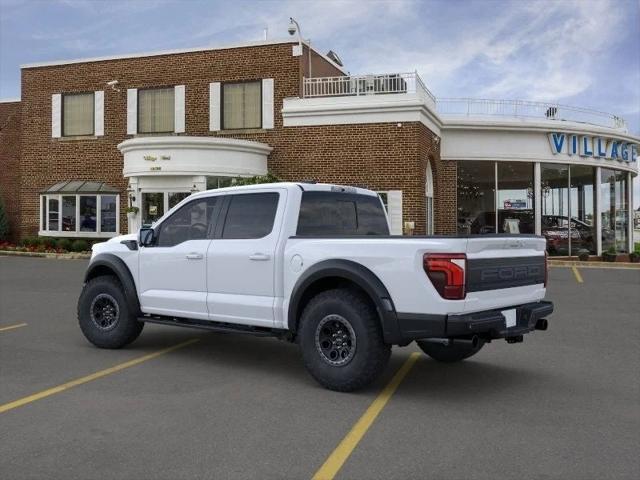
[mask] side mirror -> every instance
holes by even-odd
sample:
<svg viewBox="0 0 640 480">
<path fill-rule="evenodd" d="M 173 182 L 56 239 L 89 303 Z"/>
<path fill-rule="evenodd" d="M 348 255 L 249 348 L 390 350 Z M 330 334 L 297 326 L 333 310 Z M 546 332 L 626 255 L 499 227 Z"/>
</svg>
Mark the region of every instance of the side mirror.
<svg viewBox="0 0 640 480">
<path fill-rule="evenodd" d="M 139 241 L 140 245 L 146 247 L 153 246 L 156 240 L 154 228 L 141 228 L 139 232 Z"/>
</svg>

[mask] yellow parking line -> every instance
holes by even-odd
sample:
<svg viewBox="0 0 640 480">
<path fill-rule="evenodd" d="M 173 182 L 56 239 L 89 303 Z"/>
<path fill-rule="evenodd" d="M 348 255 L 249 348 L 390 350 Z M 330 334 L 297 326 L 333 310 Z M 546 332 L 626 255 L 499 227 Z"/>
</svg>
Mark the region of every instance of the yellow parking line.
<svg viewBox="0 0 640 480">
<path fill-rule="evenodd" d="M 402 381 L 420 356 L 420 353 L 413 352 L 382 391 L 376 398 L 320 468 L 313 477 L 313 480 L 329 480 L 333 479 L 386 405 Z"/>
<path fill-rule="evenodd" d="M 27 326 L 27 323 L 19 323 L 21 324 L 17 324 L 4 327 L 0 327 L 0 332 L 6 331 L 22 327 Z"/>
<path fill-rule="evenodd" d="M 575 265 L 573 267 L 572 265 L 572 270 L 576 279 L 577 282 L 579 283 L 583 283 L 583 279 L 580 273 Z"/>
<path fill-rule="evenodd" d="M 31 395 L 0 406 L 0 414 L 8 411 L 61 392 L 66 390 L 120 371 L 158 357 L 162 355 L 187 346 L 200 340 L 196 338 L 178 344 L 111 367 L 60 385 Z"/>
</svg>

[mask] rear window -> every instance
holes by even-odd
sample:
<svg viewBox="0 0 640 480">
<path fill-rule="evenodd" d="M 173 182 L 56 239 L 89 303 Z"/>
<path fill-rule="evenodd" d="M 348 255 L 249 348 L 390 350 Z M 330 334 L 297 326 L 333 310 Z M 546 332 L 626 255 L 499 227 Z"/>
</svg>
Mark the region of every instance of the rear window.
<svg viewBox="0 0 640 480">
<path fill-rule="evenodd" d="M 262 193 L 242 194 L 232 195 L 225 221 L 222 238 L 227 239 L 253 239 L 265 237 L 272 232 L 278 203 L 279 193 Z"/>
<path fill-rule="evenodd" d="M 311 191 L 303 193 L 297 229 L 297 235 L 302 236 L 329 235 L 389 235 L 389 230 L 384 211 L 379 197 L 346 193 L 324 192 Z"/>
</svg>

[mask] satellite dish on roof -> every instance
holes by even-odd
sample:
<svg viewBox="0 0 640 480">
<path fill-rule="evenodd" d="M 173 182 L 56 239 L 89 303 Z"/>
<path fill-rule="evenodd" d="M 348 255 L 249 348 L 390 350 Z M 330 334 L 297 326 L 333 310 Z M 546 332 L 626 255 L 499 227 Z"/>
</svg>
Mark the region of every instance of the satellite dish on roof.
<svg viewBox="0 0 640 480">
<path fill-rule="evenodd" d="M 330 50 L 326 55 L 326 56 L 339 66 L 342 67 L 343 65 L 343 63 L 338 55 L 332 50 Z"/>
</svg>

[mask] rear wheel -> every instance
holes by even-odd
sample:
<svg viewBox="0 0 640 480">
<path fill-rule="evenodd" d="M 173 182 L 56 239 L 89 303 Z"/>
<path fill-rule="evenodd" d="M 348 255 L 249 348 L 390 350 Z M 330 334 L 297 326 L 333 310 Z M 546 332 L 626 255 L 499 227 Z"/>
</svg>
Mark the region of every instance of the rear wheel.
<svg viewBox="0 0 640 480">
<path fill-rule="evenodd" d="M 380 324 L 375 310 L 367 299 L 356 292 L 345 289 L 335 289 L 320 293 L 308 303 L 302 315 L 298 336 L 305 366 L 309 372 L 318 383 L 331 390 L 347 392 L 359 389 L 371 383 L 382 373 L 390 356 L 391 346 L 384 343 Z"/>
<path fill-rule="evenodd" d="M 84 286 L 78 302 L 78 319 L 81 330 L 87 339 L 93 344 L 99 347 L 113 349 L 122 347 L 134 341 L 142 331 L 144 324 L 137 320 L 136 312 L 131 311 L 121 285 L 117 278 L 110 276 L 101 276 L 89 280 Z"/>
<path fill-rule="evenodd" d="M 470 357 L 474 355 L 480 351 L 484 344 L 484 340 L 479 340 L 475 347 L 470 344 L 460 343 L 456 343 L 454 339 L 453 345 L 444 345 L 440 343 L 430 342 L 422 340 L 415 341 L 423 351 L 423 352 L 435 360 L 444 363 L 452 363 L 460 361 Z"/>
</svg>

